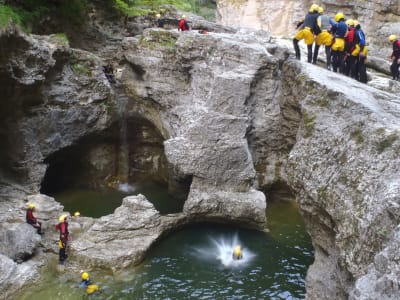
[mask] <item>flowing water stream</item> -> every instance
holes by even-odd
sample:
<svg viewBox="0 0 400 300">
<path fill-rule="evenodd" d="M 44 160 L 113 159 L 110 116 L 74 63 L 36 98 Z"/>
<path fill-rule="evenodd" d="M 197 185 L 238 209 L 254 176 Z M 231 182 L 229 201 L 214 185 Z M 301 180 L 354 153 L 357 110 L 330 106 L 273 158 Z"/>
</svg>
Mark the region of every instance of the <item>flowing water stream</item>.
<svg viewBox="0 0 400 300">
<path fill-rule="evenodd" d="M 307 268 L 313 262 L 313 251 L 310 238 L 305 230 L 303 222 L 294 201 L 275 201 L 268 204 L 268 221 L 270 232 L 266 233 L 224 225 L 212 224 L 196 224 L 174 233 L 154 246 L 144 262 L 139 266 L 116 275 L 105 272 L 91 272 L 91 278 L 102 288 L 102 294 L 87 296 L 78 286 L 80 282 L 80 275 L 61 274 L 56 271 L 57 257 L 55 257 L 49 269 L 44 275 L 44 281 L 14 299 L 36 299 L 47 300 L 64 299 L 68 300 L 83 299 L 162 299 L 303 299 L 305 292 L 305 277 Z M 239 244 L 243 247 L 243 259 L 238 261 L 232 259 L 232 249 Z M 103 202 L 112 201 L 109 195 L 100 201 L 98 196 L 92 196 L 104 204 L 103 214 L 111 213 Z M 83 201 L 73 201 L 69 204 L 72 210 L 84 210 L 79 207 Z M 167 193 L 158 187 L 159 196 Z M 153 185 L 147 192 L 158 190 Z M 149 199 L 158 197 L 146 195 L 146 191 L 142 191 Z"/>
</svg>

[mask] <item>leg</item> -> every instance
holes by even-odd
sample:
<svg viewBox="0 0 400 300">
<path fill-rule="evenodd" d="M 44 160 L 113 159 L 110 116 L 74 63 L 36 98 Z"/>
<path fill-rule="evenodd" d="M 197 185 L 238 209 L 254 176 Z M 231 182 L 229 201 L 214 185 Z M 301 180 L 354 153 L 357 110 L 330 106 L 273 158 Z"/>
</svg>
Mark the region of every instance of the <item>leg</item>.
<svg viewBox="0 0 400 300">
<path fill-rule="evenodd" d="M 327 69 L 330 70 L 331 68 L 331 47 L 329 46 L 325 46 L 326 60 Z"/>
<path fill-rule="evenodd" d="M 319 49 L 320 46 L 315 43 L 314 49 L 313 60 L 313 64 L 316 64 L 318 55 Z"/>
<path fill-rule="evenodd" d="M 344 55 L 345 55 L 344 51 L 338 51 L 338 54 L 339 72 L 343 74 L 344 72 Z"/>
<path fill-rule="evenodd" d="M 351 57 L 348 53 L 344 53 L 343 61 L 344 65 L 343 69 L 343 73 L 347 76 L 350 74 L 351 62 Z"/>
<path fill-rule="evenodd" d="M 367 83 L 367 79 L 366 66 L 365 62 L 366 58 L 364 57 L 360 57 L 359 62 L 359 76 L 360 82 L 365 83 Z"/>
<path fill-rule="evenodd" d="M 332 59 L 331 63 L 332 63 L 333 72 L 337 72 L 337 71 L 339 65 L 338 58 L 338 51 L 333 51 L 331 52 L 332 56 L 331 59 Z"/>
<path fill-rule="evenodd" d="M 308 45 L 307 46 L 307 52 L 308 56 L 307 60 L 310 64 L 312 61 L 312 44 Z"/>
<path fill-rule="evenodd" d="M 65 248 L 60 248 L 59 251 L 59 260 L 60 264 L 63 264 L 65 260 Z"/>
<path fill-rule="evenodd" d="M 299 41 L 295 38 L 294 37 L 293 42 L 294 47 L 296 58 L 296 59 L 300 60 L 300 49 L 298 45 L 298 43 Z"/>
<path fill-rule="evenodd" d="M 351 77 L 359 81 L 359 78 L 358 73 L 359 75 L 358 69 L 359 65 L 358 64 L 358 55 L 357 57 L 353 56 L 352 55 L 352 60 L 351 71 L 350 69 L 351 73 Z"/>
<path fill-rule="evenodd" d="M 395 77 L 398 75 L 398 70 L 397 59 L 394 59 L 390 67 L 391 72 L 392 76 L 393 81 L 394 80 L 398 78 Z M 396 70 L 397 68 L 397 72 Z"/>
</svg>

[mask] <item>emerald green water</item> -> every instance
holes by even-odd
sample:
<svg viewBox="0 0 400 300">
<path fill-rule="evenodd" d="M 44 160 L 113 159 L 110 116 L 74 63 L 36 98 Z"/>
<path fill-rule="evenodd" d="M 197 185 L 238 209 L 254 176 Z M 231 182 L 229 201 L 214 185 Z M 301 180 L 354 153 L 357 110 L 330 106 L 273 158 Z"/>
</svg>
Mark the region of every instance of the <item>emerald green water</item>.
<svg viewBox="0 0 400 300">
<path fill-rule="evenodd" d="M 310 239 L 305 230 L 302 219 L 294 202 L 268 202 L 268 220 L 270 232 L 266 233 L 229 226 L 210 224 L 196 224 L 174 233 L 154 246 L 145 261 L 138 267 L 115 276 L 110 273 L 91 271 L 91 278 L 102 288 L 102 293 L 88 298 L 92 299 L 218 299 L 303 299 L 305 292 L 305 277 L 307 268 L 313 262 L 313 251 Z M 14 299 L 34 299 L 48 300 L 58 299 L 74 300 L 88 297 L 78 287 L 80 280 L 79 274 L 63 274 L 56 271 L 56 256 L 53 264 L 45 275 L 45 281 L 26 293 Z M 232 247 L 239 242 L 243 248 L 243 261 L 231 261 Z"/>
<path fill-rule="evenodd" d="M 64 210 L 69 211 L 72 215 L 75 211 L 79 211 L 82 215 L 96 218 L 113 213 L 115 209 L 121 205 L 123 198 L 129 195 L 134 195 L 141 194 L 145 195 L 148 200 L 152 202 L 156 209 L 163 214 L 181 212 L 183 207 L 183 202 L 174 198 L 166 192 L 166 188 L 155 182 L 148 181 L 146 182 L 138 182 L 131 185 L 123 184 L 119 190 L 110 188 L 98 190 L 82 189 L 69 189 L 59 193 L 52 195 L 59 202 L 64 206 Z"/>
</svg>

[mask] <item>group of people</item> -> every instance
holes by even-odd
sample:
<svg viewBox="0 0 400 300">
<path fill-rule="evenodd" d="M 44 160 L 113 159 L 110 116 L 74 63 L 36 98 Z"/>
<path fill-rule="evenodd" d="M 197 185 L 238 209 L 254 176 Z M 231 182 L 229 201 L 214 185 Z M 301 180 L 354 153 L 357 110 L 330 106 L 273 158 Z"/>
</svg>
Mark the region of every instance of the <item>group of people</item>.
<svg viewBox="0 0 400 300">
<path fill-rule="evenodd" d="M 60 233 L 58 244 L 59 248 L 59 260 L 60 264 L 64 264 L 68 256 L 66 253 L 67 244 L 69 240 L 68 221 L 68 215 L 64 214 L 59 217 L 59 223 L 54 226 Z M 42 224 L 38 220 L 33 214 L 36 208 L 35 204 L 29 202 L 28 207 L 26 214 L 26 222 L 31 225 L 36 229 L 38 234 L 43 234 L 42 228 Z M 76 215 L 80 214 L 77 211 Z"/>
<path fill-rule="evenodd" d="M 324 13 L 324 9 L 316 4 L 312 4 L 307 14 L 303 20 L 297 24 L 298 31 L 293 40 L 296 58 L 300 60 L 300 49 L 298 44 L 303 38 L 307 46 L 307 61 L 316 65 L 320 46 L 325 45 L 326 61 L 326 69 L 344 74 L 364 83 L 367 83 L 366 62 L 368 51 L 365 36 L 360 24 L 357 20 L 345 19 L 345 15 L 341 12 L 338 12 L 333 19 L 328 15 Z M 314 49 L 313 53 L 313 44 L 315 44 Z"/>
<path fill-rule="evenodd" d="M 59 223 L 55 225 L 56 230 L 59 231 L 59 238 L 58 242 L 59 252 L 59 262 L 62 266 L 64 264 L 68 256 L 66 252 L 68 241 L 69 243 L 70 237 L 68 227 L 68 215 L 63 214 L 58 218 Z M 36 208 L 35 204 L 29 202 L 28 207 L 26 214 L 26 222 L 31 225 L 36 229 L 38 234 L 43 234 L 42 225 L 34 215 L 34 212 Z M 87 294 L 91 294 L 99 291 L 99 287 L 91 282 L 88 272 L 81 272 L 81 278 L 82 280 L 80 286 L 81 288 L 85 288 Z M 75 212 L 73 216 L 80 216 L 80 212 Z"/>
</svg>

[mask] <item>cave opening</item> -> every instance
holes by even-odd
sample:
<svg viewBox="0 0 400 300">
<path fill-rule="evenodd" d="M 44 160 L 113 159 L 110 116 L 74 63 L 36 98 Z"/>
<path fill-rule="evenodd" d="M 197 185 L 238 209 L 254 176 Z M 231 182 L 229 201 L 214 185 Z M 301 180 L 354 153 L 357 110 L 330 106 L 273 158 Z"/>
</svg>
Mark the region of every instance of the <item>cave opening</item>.
<svg viewBox="0 0 400 300">
<path fill-rule="evenodd" d="M 187 197 L 192 179 L 188 177 L 181 178 L 175 175 L 164 154 L 164 138 L 156 127 L 148 120 L 139 116 L 130 116 L 123 122 L 115 122 L 106 130 L 83 138 L 72 145 L 56 152 L 45 159 L 47 170 L 41 185 L 41 193 L 52 196 L 64 205 L 66 210 L 79 211 L 88 216 L 97 217 L 110 213 L 121 204 L 123 197 L 129 195 L 143 194 L 162 213 L 173 213 L 182 211 L 184 201 Z"/>
</svg>

